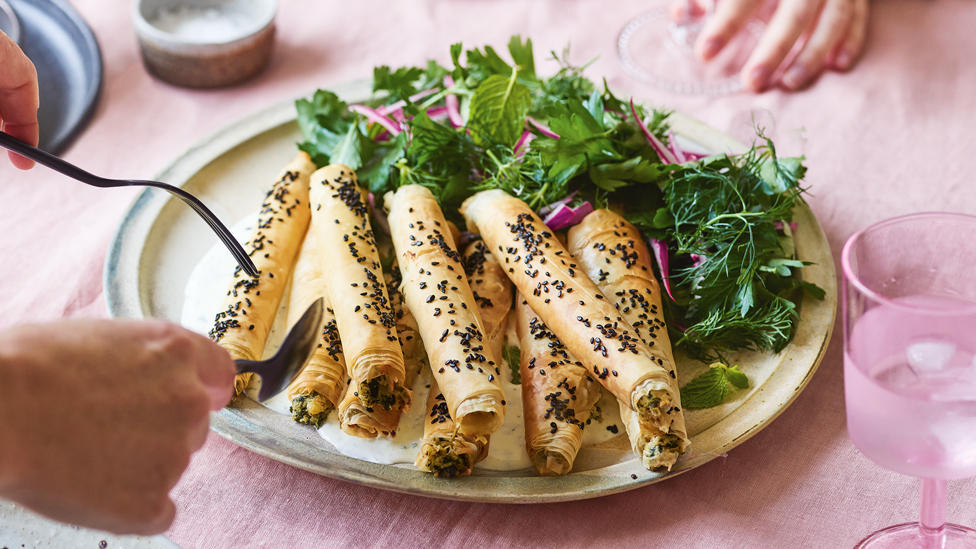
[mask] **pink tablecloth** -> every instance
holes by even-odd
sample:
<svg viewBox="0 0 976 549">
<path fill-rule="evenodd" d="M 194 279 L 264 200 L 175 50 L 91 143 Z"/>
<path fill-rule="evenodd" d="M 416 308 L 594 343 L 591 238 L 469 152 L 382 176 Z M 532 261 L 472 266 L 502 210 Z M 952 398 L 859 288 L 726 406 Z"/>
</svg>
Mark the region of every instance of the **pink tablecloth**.
<svg viewBox="0 0 976 549">
<path fill-rule="evenodd" d="M 446 63 L 447 46 L 453 42 L 504 45 L 512 33 L 533 37 L 538 53 L 573 43 L 571 59 L 578 64 L 600 55 L 590 76 L 606 76 L 613 88 L 677 108 L 721 130 L 744 136 L 755 108 L 787 151 L 808 156 L 810 201 L 836 252 L 851 233 L 875 220 L 923 209 L 976 212 L 976 189 L 969 174 L 976 99 L 976 5 L 966 0 L 874 1 L 868 48 L 859 67 L 849 75 L 828 74 L 809 90 L 794 94 L 774 92 L 709 100 L 663 96 L 625 76 L 615 59 L 615 38 L 622 25 L 648 6 L 644 1 L 552 0 L 345 2 L 334 0 L 282 0 L 277 48 L 270 71 L 236 90 L 197 92 L 174 88 L 148 77 L 139 59 L 127 1 L 73 0 L 102 42 L 106 73 L 104 97 L 92 123 L 66 158 L 109 177 L 150 177 L 192 141 L 256 109 L 337 82 L 368 76 L 374 64 L 418 64 L 432 56 Z M 574 503 L 528 506 L 479 505 L 405 496 L 320 477 L 250 453 L 212 435 L 173 493 L 180 512 L 168 535 L 186 548 L 399 545 L 586 546 L 598 542 L 629 546 L 684 547 L 849 547 L 877 527 L 915 519 L 918 506 L 918 482 L 877 467 L 855 451 L 845 432 L 839 328 L 819 372 L 796 402 L 773 424 L 727 456 L 669 481 L 620 495 Z M 2 280 L 8 297 L 0 303 L 0 326 L 78 316 L 106 316 L 101 279 L 107 244 L 134 191 L 90 189 L 42 169 L 17 174 L 4 161 L 0 166 Z M 949 520 L 976 527 L 976 481 L 950 483 Z"/>
</svg>

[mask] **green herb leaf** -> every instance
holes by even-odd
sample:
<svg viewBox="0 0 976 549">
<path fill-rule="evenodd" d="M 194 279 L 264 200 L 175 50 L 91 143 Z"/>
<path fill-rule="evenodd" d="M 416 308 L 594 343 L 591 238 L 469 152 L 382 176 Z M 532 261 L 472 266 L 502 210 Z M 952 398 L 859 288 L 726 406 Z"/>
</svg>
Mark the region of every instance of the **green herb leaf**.
<svg viewBox="0 0 976 549">
<path fill-rule="evenodd" d="M 491 46 L 485 46 L 483 54 L 479 49 L 469 50 L 466 55 L 468 75 L 476 81 L 475 84 L 481 83 L 492 76 L 501 76 L 506 77 L 513 72 L 513 68 L 501 58 Z"/>
<path fill-rule="evenodd" d="M 825 291 L 821 288 L 814 284 L 802 281 L 798 281 L 799 286 L 813 297 L 818 300 L 823 300 L 825 297 Z"/>
<path fill-rule="evenodd" d="M 503 346 L 502 353 L 511 370 L 511 378 L 513 384 L 521 384 L 520 367 L 520 349 L 516 346 L 508 346 L 507 341 Z"/>
<path fill-rule="evenodd" d="M 511 148 L 521 136 L 531 102 L 531 95 L 527 87 L 517 81 L 514 69 L 508 78 L 497 75 L 490 76 L 477 88 L 471 102 L 468 126 L 475 144 L 482 146 L 492 143 L 497 143 Z"/>
<path fill-rule="evenodd" d="M 358 122 L 350 125 L 345 135 L 336 144 L 330 156 L 330 163 L 339 163 L 344 164 L 354 170 L 358 170 L 363 164 L 363 155 L 369 156 L 372 143 L 361 131 Z"/>
<path fill-rule="evenodd" d="M 739 389 L 746 389 L 749 385 L 747 376 L 739 370 L 737 366 L 728 367 L 721 363 L 711 364 L 707 371 L 694 378 L 690 382 L 680 389 L 681 403 L 684 409 L 701 409 L 714 407 L 722 403 L 729 391 L 730 383 Z"/>
<path fill-rule="evenodd" d="M 374 67 L 373 80 L 373 91 L 388 91 L 387 103 L 391 103 L 407 99 L 419 91 L 416 84 L 424 73 L 422 69 L 414 67 L 402 67 L 393 71 L 387 66 Z"/>
<path fill-rule="evenodd" d="M 747 376 L 738 369 L 740 368 L 736 365 L 725 369 L 725 374 L 730 383 L 738 389 L 749 389 L 749 381 Z"/>
<path fill-rule="evenodd" d="M 518 77 L 528 79 L 536 79 L 534 59 L 531 39 L 526 39 L 523 44 L 520 35 L 514 35 L 511 39 L 508 45 L 508 49 L 511 56 L 518 69 Z"/>
</svg>

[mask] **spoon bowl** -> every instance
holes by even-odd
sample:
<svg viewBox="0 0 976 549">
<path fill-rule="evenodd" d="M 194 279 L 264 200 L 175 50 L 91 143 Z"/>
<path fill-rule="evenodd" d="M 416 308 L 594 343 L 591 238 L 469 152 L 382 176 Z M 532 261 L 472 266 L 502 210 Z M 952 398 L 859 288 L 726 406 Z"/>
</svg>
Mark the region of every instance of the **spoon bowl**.
<svg viewBox="0 0 976 549">
<path fill-rule="evenodd" d="M 315 349 L 321 333 L 324 308 L 323 299 L 319 297 L 307 310 L 289 331 L 277 352 L 271 358 L 262 361 L 236 360 L 238 374 L 250 372 L 259 375 L 262 381 L 257 401 L 262 402 L 287 388 L 309 360 Z"/>
</svg>

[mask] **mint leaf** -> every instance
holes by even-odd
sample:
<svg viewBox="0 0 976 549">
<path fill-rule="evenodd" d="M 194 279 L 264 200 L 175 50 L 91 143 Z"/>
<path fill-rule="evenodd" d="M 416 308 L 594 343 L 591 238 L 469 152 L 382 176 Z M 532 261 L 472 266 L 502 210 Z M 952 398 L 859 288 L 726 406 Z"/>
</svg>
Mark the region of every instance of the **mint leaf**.
<svg viewBox="0 0 976 549">
<path fill-rule="evenodd" d="M 520 35 L 514 35 L 511 39 L 508 45 L 508 49 L 511 56 L 518 69 L 518 76 L 522 78 L 533 79 L 537 79 L 535 71 L 534 58 L 531 39 L 526 39 L 525 44 L 522 43 Z"/>
<path fill-rule="evenodd" d="M 714 407 L 722 403 L 729 391 L 730 383 L 736 387 L 742 389 L 748 388 L 748 378 L 735 366 L 730 368 L 720 363 L 710 365 L 709 370 L 696 377 L 680 389 L 680 393 L 682 405 L 685 409 L 702 409 Z"/>
<path fill-rule="evenodd" d="M 512 69 L 510 77 L 506 78 L 499 75 L 490 76 L 477 88 L 471 101 L 468 125 L 475 143 L 482 146 L 492 143 L 498 143 L 512 148 L 521 136 L 531 101 L 531 94 L 528 88 L 516 80 L 516 72 Z"/>
<path fill-rule="evenodd" d="M 500 57 L 491 46 L 486 46 L 484 55 L 479 49 L 469 50 L 466 55 L 468 75 L 480 83 L 492 76 L 499 75 L 505 77 L 513 72 L 513 68 Z"/>
<path fill-rule="evenodd" d="M 516 346 L 509 346 L 506 342 L 503 346 L 502 353 L 511 370 L 511 378 L 513 384 L 521 384 L 520 367 L 520 349 Z"/>
<path fill-rule="evenodd" d="M 729 383 L 721 368 L 714 365 L 708 370 L 690 381 L 690 382 L 680 389 L 681 402 L 684 409 L 701 409 L 714 407 L 722 403 L 729 390 Z"/>
<path fill-rule="evenodd" d="M 745 389 L 749 388 L 749 382 L 747 376 L 739 370 L 738 366 L 734 366 L 725 369 L 725 374 L 729 382 L 738 389 Z"/>
</svg>

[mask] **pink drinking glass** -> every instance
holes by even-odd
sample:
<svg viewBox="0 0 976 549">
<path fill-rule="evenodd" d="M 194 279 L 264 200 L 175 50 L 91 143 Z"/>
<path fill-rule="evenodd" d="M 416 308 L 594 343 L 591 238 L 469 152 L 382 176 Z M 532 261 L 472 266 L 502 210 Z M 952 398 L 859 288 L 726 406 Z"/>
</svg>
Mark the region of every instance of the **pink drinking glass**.
<svg viewBox="0 0 976 549">
<path fill-rule="evenodd" d="M 849 435 L 860 452 L 883 468 L 922 479 L 920 521 L 881 529 L 860 542 L 856 548 L 976 548 L 976 530 L 946 523 L 946 480 L 976 477 L 976 259 L 976 216 L 947 213 L 918 213 L 883 221 L 852 235 L 842 251 L 845 397 Z"/>
</svg>

